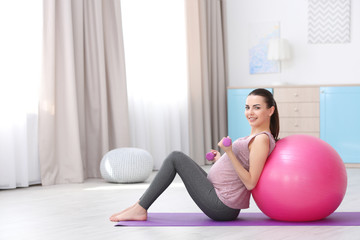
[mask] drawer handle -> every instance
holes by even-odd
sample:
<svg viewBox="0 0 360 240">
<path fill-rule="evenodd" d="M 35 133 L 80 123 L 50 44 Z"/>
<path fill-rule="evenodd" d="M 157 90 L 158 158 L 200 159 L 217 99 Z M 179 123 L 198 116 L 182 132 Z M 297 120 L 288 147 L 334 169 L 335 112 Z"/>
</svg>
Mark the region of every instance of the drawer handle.
<svg viewBox="0 0 360 240">
<path fill-rule="evenodd" d="M 300 95 L 297 93 L 292 94 L 295 96 L 293 97 L 298 97 Z"/>
<path fill-rule="evenodd" d="M 295 107 L 294 110 L 294 112 L 299 112 L 299 109 Z"/>
<path fill-rule="evenodd" d="M 300 124 L 296 123 L 295 122 L 294 127 L 299 127 L 299 125 Z"/>
</svg>

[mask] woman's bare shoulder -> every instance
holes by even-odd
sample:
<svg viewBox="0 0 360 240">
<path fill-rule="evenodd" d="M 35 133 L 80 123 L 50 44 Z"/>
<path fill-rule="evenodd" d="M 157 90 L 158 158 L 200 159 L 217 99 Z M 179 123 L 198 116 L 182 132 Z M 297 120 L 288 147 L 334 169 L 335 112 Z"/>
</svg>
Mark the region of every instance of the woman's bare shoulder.
<svg viewBox="0 0 360 240">
<path fill-rule="evenodd" d="M 253 143 L 260 144 L 269 144 L 270 140 L 270 139 L 268 135 L 264 133 L 265 134 L 260 134 L 254 137 Z"/>
</svg>

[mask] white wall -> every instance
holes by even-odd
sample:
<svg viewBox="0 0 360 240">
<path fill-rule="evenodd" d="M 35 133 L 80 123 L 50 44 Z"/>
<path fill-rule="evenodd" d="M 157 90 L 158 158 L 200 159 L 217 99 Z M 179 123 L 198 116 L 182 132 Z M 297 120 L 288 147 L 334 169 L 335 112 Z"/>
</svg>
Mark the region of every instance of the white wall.
<svg viewBox="0 0 360 240">
<path fill-rule="evenodd" d="M 275 83 L 305 85 L 353 84 L 360 84 L 360 1 L 356 0 L 351 0 L 351 42 L 344 44 L 307 44 L 307 12 L 308 0 L 225 0 L 225 24 L 227 51 L 227 55 L 229 86 L 235 87 L 271 85 Z M 280 22 L 280 36 L 287 39 L 291 45 L 292 53 L 292 59 L 281 64 L 281 73 L 261 74 L 249 74 L 248 32 L 249 24 L 255 22 L 267 22 L 269 21 L 276 21 Z"/>
</svg>

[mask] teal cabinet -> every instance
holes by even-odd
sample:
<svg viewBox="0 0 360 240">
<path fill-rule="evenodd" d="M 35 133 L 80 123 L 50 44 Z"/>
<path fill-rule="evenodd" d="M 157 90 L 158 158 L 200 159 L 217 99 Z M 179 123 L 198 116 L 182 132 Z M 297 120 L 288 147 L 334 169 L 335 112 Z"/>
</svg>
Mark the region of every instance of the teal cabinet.
<svg viewBox="0 0 360 240">
<path fill-rule="evenodd" d="M 236 139 L 250 135 L 251 131 L 251 128 L 245 116 L 245 107 L 246 99 L 249 93 L 255 89 L 253 88 L 248 88 L 246 89 L 228 89 L 227 104 L 228 102 L 228 134 L 232 140 L 236 140 Z M 266 89 L 268 90 L 272 92 L 272 89 Z"/>
<path fill-rule="evenodd" d="M 360 163 L 360 87 L 354 86 L 349 87 L 320 87 L 320 138 L 330 144 L 339 154 L 345 163 Z"/>
</svg>

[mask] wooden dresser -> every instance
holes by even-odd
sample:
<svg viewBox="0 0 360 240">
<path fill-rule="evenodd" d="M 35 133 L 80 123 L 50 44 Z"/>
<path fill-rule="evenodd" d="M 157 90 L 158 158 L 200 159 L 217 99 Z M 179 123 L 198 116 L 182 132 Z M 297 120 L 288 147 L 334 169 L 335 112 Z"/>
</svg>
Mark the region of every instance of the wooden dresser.
<svg viewBox="0 0 360 240">
<path fill-rule="evenodd" d="M 306 134 L 318 137 L 320 137 L 320 102 L 319 87 L 274 87 L 273 92 L 274 96 L 277 102 L 280 119 L 280 138 L 295 134 Z"/>
</svg>

